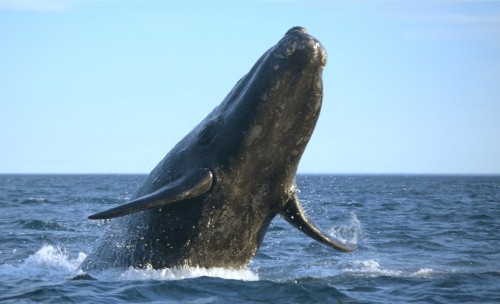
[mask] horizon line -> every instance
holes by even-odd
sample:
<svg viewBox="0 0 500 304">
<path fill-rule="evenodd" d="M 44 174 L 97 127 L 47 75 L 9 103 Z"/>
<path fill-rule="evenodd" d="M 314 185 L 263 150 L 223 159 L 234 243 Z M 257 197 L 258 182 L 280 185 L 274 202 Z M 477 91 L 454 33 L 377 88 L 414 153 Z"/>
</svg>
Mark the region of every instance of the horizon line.
<svg viewBox="0 0 500 304">
<path fill-rule="evenodd" d="M 354 176 L 377 176 L 375 175 L 384 176 L 500 176 L 500 172 L 498 173 L 471 173 L 463 172 L 459 173 L 441 172 L 328 172 L 330 173 L 322 172 L 297 172 L 296 175 L 314 175 L 321 176 L 319 175 L 328 176 L 336 175 L 339 176 L 345 176 L 349 175 Z M 58 172 L 42 172 L 44 173 L 36 172 L 0 172 L 0 176 L 4 175 L 149 175 L 149 173 L 131 172 L 124 172 L 120 173 L 112 172 L 93 172 L 88 173 L 84 172 Z"/>
</svg>

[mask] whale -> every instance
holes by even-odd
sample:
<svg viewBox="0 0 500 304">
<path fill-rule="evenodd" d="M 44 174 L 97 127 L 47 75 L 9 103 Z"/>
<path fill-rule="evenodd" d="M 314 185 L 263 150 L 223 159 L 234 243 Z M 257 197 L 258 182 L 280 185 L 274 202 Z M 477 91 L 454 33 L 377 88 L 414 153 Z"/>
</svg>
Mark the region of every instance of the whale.
<svg viewBox="0 0 500 304">
<path fill-rule="evenodd" d="M 299 199 L 296 183 L 296 174 L 300 159 L 312 135 L 320 113 L 323 97 L 322 73 L 327 61 L 327 53 L 323 45 L 303 27 L 293 27 L 273 46 L 262 55 L 246 75 L 242 77 L 218 106 L 166 154 L 127 203 L 88 216 L 91 220 L 110 220 L 109 225 L 81 266 L 86 271 L 114 268 L 148 268 L 159 269 L 177 267 L 223 268 L 240 269 L 246 267 L 259 249 L 272 220 L 279 215 L 292 225 L 314 240 L 341 252 L 352 252 L 357 246 L 334 237 L 318 227 L 306 214 Z"/>
</svg>

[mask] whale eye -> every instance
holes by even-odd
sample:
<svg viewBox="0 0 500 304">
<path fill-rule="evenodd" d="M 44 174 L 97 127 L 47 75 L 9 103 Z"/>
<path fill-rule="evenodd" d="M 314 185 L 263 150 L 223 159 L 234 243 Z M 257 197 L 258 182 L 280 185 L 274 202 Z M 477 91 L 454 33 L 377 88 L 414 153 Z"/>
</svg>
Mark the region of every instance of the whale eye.
<svg viewBox="0 0 500 304">
<path fill-rule="evenodd" d="M 200 132 L 198 142 L 201 145 L 206 146 L 211 144 L 214 142 L 218 135 L 217 128 L 215 124 L 216 123 L 213 123 L 208 125 Z"/>
</svg>

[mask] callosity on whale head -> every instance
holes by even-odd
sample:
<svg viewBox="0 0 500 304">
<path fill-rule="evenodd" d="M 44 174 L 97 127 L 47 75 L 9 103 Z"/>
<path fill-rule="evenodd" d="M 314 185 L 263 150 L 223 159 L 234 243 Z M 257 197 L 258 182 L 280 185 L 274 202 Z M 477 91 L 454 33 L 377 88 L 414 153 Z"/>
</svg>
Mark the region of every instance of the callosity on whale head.
<svg viewBox="0 0 500 304">
<path fill-rule="evenodd" d="M 236 85 L 219 106 L 173 148 L 150 174 L 129 203 L 92 215 L 90 219 L 105 219 L 118 217 L 83 264 L 83 268 L 88 270 L 115 267 L 146 267 L 161 268 L 179 266 L 240 268 L 246 266 L 257 251 L 272 219 L 279 213 L 289 222 L 315 240 L 344 252 L 352 251 L 354 247 L 333 238 L 314 225 L 301 208 L 295 188 L 295 175 L 300 159 L 316 125 L 322 102 L 322 72 L 327 60 L 325 48 L 302 27 L 294 27 L 274 46 L 264 53 L 248 73 Z"/>
</svg>

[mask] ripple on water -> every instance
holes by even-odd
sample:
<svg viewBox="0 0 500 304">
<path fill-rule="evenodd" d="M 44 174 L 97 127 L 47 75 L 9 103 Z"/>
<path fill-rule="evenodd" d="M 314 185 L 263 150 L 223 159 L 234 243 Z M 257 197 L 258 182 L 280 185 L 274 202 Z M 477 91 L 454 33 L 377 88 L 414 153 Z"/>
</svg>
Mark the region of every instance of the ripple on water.
<svg viewBox="0 0 500 304">
<path fill-rule="evenodd" d="M 70 231 L 72 230 L 59 223 L 54 221 L 33 219 L 27 220 L 22 219 L 16 221 L 17 226 L 20 228 L 28 229 L 32 230 L 51 231 Z"/>
</svg>

